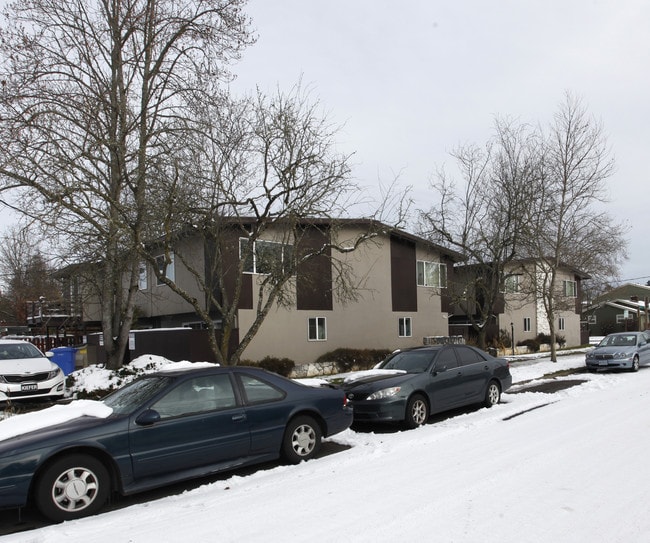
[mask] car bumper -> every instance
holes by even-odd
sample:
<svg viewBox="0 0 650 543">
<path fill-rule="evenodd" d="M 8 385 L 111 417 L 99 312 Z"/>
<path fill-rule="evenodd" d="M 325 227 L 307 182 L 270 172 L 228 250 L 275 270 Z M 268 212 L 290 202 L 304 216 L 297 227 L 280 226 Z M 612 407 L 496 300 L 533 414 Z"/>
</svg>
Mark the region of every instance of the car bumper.
<svg viewBox="0 0 650 543">
<path fill-rule="evenodd" d="M 36 383 L 36 390 L 26 390 L 22 383 L 4 383 L 0 384 L 0 402 L 5 402 L 9 400 L 29 400 L 42 398 L 55 397 L 62 398 L 65 394 L 65 378 L 60 378 Z"/>
<path fill-rule="evenodd" d="M 405 417 L 406 404 L 404 399 L 397 399 L 389 401 L 367 401 L 351 402 L 354 414 L 354 422 L 382 422 L 403 421 Z"/>
<path fill-rule="evenodd" d="M 620 369 L 631 369 L 633 366 L 633 357 L 623 359 L 587 360 L 586 363 L 587 368 L 591 370 Z"/>
</svg>

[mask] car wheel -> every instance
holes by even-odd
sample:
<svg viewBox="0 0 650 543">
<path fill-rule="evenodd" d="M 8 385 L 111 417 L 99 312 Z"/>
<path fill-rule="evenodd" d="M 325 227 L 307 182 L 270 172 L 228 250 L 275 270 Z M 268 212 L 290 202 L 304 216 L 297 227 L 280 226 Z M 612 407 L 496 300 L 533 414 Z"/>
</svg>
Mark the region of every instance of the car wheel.
<svg viewBox="0 0 650 543">
<path fill-rule="evenodd" d="M 322 432 L 320 426 L 312 417 L 306 416 L 299 416 L 291 421 L 286 428 L 282 448 L 282 452 L 285 459 L 291 463 L 299 463 L 300 461 L 310 459 L 316 455 L 320 449 L 322 437 Z"/>
<path fill-rule="evenodd" d="M 635 355 L 633 359 L 632 364 L 631 371 L 633 372 L 637 372 L 639 369 L 639 359 L 638 355 Z"/>
<path fill-rule="evenodd" d="M 485 398 L 484 402 L 484 406 L 489 408 L 499 403 L 501 394 L 501 391 L 499 385 L 496 381 L 490 381 L 486 390 Z"/>
<path fill-rule="evenodd" d="M 35 489 L 35 500 L 37 507 L 42 514 L 51 520 L 58 522 L 95 514 L 102 508 L 110 493 L 110 480 L 108 470 L 99 460 L 89 455 L 77 454 L 61 458 L 46 467 L 38 478 Z"/>
<path fill-rule="evenodd" d="M 407 403 L 405 415 L 405 424 L 407 428 L 412 429 L 420 426 L 426 423 L 429 418 L 429 407 L 425 398 L 421 394 L 416 394 L 411 397 Z"/>
</svg>

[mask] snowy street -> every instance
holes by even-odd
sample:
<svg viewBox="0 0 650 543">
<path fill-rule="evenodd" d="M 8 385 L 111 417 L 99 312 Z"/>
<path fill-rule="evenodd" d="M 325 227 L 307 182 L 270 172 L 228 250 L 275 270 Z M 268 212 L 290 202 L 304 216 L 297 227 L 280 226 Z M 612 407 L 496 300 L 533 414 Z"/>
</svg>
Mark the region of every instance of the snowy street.
<svg viewBox="0 0 650 543">
<path fill-rule="evenodd" d="M 227 477 L 183 493 L 101 514 L 95 517 L 4 536 L 3 542 L 57 543 L 63 541 L 158 543 L 184 540 L 229 542 L 310 541 L 348 540 L 355 543 L 385 541 L 487 542 L 642 541 L 650 531 L 645 499 L 650 478 L 645 456 L 650 440 L 650 367 L 635 373 L 579 374 L 587 382 L 550 394 L 530 392 L 503 394 L 502 403 L 491 409 L 465 410 L 448 418 L 435 416 L 432 423 L 413 431 L 387 432 L 344 432 L 331 440 L 351 448 L 296 466 L 280 466 Z M 535 379 L 551 371 L 584 367 L 584 354 L 561 357 L 556 365 L 545 359 L 511 365 L 514 383 Z M 557 379 L 576 379 L 575 375 Z"/>
</svg>

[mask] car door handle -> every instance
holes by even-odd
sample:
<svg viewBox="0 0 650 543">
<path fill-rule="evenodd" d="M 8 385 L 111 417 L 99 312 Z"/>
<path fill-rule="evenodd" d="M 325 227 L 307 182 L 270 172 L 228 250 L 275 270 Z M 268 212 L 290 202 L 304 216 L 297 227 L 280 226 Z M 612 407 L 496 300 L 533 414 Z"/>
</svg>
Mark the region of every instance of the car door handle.
<svg viewBox="0 0 650 543">
<path fill-rule="evenodd" d="M 246 416 L 247 415 L 243 414 L 232 415 L 232 421 L 235 422 L 243 422 L 246 420 Z"/>
</svg>

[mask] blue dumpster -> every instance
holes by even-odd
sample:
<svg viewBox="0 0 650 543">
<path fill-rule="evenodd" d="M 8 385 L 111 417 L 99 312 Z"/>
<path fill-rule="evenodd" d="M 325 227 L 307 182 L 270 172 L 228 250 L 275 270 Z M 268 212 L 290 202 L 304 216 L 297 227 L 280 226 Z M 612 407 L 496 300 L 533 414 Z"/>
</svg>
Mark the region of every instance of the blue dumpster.
<svg viewBox="0 0 650 543">
<path fill-rule="evenodd" d="M 51 349 L 53 355 L 51 360 L 61 368 L 66 376 L 73 372 L 75 370 L 76 348 L 70 347 L 59 347 Z"/>
</svg>

